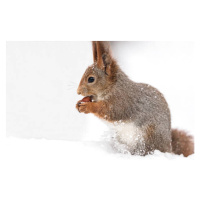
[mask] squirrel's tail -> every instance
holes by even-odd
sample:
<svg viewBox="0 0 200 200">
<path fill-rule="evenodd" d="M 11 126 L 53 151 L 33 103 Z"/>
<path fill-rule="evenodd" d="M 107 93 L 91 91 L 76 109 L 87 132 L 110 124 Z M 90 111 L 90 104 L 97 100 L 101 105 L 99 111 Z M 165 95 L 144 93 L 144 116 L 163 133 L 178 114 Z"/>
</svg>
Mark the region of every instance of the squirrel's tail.
<svg viewBox="0 0 200 200">
<path fill-rule="evenodd" d="M 172 149 L 173 153 L 178 154 L 178 155 L 182 154 L 186 157 L 194 153 L 194 144 L 193 137 L 189 135 L 184 131 L 175 129 L 172 129 L 172 133 L 171 131 L 172 137 Z"/>
</svg>

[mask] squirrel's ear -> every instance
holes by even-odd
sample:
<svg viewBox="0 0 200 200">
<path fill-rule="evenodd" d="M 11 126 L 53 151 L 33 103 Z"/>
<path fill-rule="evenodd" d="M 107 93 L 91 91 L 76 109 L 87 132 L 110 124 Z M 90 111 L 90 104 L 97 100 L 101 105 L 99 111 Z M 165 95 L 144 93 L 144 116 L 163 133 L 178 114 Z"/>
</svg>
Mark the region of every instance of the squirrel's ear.
<svg viewBox="0 0 200 200">
<path fill-rule="evenodd" d="M 110 51 L 110 47 L 109 42 L 97 41 L 92 43 L 93 45 L 93 54 L 94 62 L 97 62 L 97 66 L 101 69 L 104 70 L 107 75 L 109 75 L 110 70 L 109 69 L 112 62 L 112 59 Z"/>
<path fill-rule="evenodd" d="M 96 62 L 97 62 L 97 48 L 96 41 L 94 41 L 92 42 L 93 54 L 93 61 Z"/>
</svg>

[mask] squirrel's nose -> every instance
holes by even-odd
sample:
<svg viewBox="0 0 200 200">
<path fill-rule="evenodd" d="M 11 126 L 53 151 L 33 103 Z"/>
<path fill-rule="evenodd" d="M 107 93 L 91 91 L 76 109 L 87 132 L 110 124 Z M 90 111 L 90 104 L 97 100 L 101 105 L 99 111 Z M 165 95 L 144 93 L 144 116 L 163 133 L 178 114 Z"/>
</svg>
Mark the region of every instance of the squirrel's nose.
<svg viewBox="0 0 200 200">
<path fill-rule="evenodd" d="M 79 89 L 77 89 L 77 94 L 80 95 L 81 93 Z"/>
</svg>

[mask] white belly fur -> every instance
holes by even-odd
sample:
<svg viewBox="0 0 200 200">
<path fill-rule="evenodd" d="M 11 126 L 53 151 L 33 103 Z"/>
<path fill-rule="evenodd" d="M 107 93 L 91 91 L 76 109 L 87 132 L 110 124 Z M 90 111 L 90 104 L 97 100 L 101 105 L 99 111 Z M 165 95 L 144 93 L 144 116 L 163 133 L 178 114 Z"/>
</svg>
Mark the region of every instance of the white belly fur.
<svg viewBox="0 0 200 200">
<path fill-rule="evenodd" d="M 141 151 L 144 150 L 145 146 L 144 142 L 144 138 L 143 136 L 144 134 L 141 129 L 137 127 L 134 123 L 132 123 L 116 122 L 112 124 L 111 128 L 114 129 L 116 136 L 117 141 L 122 144 L 126 145 L 128 151 L 129 150 L 131 152 L 135 150 Z M 140 147 L 139 148 L 139 149 L 136 148 Z"/>
</svg>

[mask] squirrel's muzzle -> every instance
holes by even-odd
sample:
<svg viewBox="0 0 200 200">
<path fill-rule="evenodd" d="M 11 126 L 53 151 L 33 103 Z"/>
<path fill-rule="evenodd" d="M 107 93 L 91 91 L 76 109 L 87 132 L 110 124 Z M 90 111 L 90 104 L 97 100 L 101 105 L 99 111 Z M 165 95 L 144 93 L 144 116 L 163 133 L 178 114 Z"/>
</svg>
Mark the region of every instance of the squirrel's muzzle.
<svg viewBox="0 0 200 200">
<path fill-rule="evenodd" d="M 80 95 L 81 93 L 79 89 L 79 87 L 77 90 L 77 94 Z"/>
</svg>

